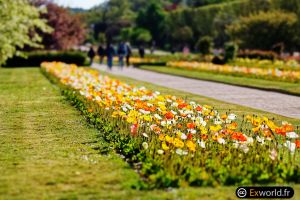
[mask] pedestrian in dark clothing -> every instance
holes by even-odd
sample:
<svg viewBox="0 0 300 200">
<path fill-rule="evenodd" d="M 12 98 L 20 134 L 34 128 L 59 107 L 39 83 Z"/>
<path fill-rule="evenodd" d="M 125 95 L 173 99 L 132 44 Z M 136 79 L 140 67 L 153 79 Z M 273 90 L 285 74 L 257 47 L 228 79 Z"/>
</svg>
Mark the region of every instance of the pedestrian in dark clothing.
<svg viewBox="0 0 300 200">
<path fill-rule="evenodd" d="M 171 50 L 171 54 L 175 54 L 176 50 L 175 47 L 172 47 Z"/>
<path fill-rule="evenodd" d="M 144 48 L 145 47 L 141 46 L 139 48 L 139 54 L 141 58 L 144 58 L 145 52 Z"/>
<path fill-rule="evenodd" d="M 95 52 L 93 48 L 94 47 L 90 47 L 89 51 L 88 52 L 88 56 L 90 59 L 90 65 L 94 64 L 93 63 L 94 58 L 95 56 Z"/>
<path fill-rule="evenodd" d="M 113 58 L 115 54 L 115 50 L 112 44 L 110 44 L 107 46 L 106 53 L 107 57 L 107 61 L 108 69 L 111 70 L 112 70 L 113 62 Z"/>
<path fill-rule="evenodd" d="M 124 42 L 121 42 L 118 47 L 119 64 L 119 65 L 121 69 L 122 69 L 124 65 L 124 58 L 127 54 L 127 48 Z"/>
<path fill-rule="evenodd" d="M 126 57 L 126 65 L 127 67 L 130 66 L 130 59 L 132 52 L 131 48 L 129 43 L 126 43 L 127 52 Z"/>
<path fill-rule="evenodd" d="M 100 61 L 100 64 L 103 64 L 103 60 L 105 56 L 106 52 L 105 54 L 105 50 L 101 44 L 98 48 L 97 53 L 99 57 Z"/>
</svg>

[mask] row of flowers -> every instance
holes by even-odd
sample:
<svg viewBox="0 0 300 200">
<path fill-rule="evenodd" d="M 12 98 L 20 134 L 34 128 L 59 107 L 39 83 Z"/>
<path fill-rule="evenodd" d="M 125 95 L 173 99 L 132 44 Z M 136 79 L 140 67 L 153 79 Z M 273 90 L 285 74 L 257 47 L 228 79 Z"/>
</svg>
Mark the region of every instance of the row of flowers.
<svg viewBox="0 0 300 200">
<path fill-rule="evenodd" d="M 192 70 L 197 70 L 201 71 L 217 73 L 235 75 L 243 76 L 256 77 L 268 79 L 273 79 L 282 81 L 293 82 L 299 82 L 300 80 L 300 70 L 284 69 L 277 68 L 273 67 L 272 68 L 254 67 L 256 66 L 248 67 L 245 66 L 219 65 L 211 63 L 193 62 L 189 62 L 183 61 L 175 62 L 171 61 L 167 63 L 167 66 L 171 67 L 182 68 Z"/>
<path fill-rule="evenodd" d="M 103 134 L 115 134 L 114 139 L 114 145 L 118 147 L 121 153 L 131 156 L 135 162 L 141 162 L 140 174 L 156 186 L 176 186 L 184 184 L 199 185 L 230 184 L 242 183 L 300 181 L 294 175 L 300 173 L 298 152 L 300 148 L 300 142 L 298 132 L 293 125 L 287 122 L 278 123 L 265 117 L 250 115 L 239 117 L 232 112 L 220 113 L 213 107 L 209 105 L 202 105 L 195 102 L 189 102 L 179 97 L 168 95 L 163 95 L 159 92 L 149 90 L 144 87 L 137 87 L 129 85 L 118 80 L 103 76 L 98 71 L 88 68 L 80 68 L 76 66 L 57 62 L 44 62 L 42 68 L 46 74 L 57 79 L 60 84 L 72 92 L 68 94 L 74 99 L 81 99 L 86 109 L 86 113 L 102 120 L 109 124 L 111 130 L 119 130 L 119 132 L 113 131 Z M 120 142 L 119 138 L 127 138 L 125 143 Z M 283 175 L 280 170 L 285 171 Z"/>
<path fill-rule="evenodd" d="M 300 64 L 295 60 L 289 60 L 285 61 L 281 60 L 273 60 L 275 61 L 263 59 L 261 60 L 257 59 L 241 58 L 237 58 L 235 59 L 228 64 L 232 65 L 243 66 L 253 68 L 251 67 L 261 68 L 265 68 L 270 69 L 275 68 L 282 70 L 289 70 L 300 71 Z"/>
</svg>

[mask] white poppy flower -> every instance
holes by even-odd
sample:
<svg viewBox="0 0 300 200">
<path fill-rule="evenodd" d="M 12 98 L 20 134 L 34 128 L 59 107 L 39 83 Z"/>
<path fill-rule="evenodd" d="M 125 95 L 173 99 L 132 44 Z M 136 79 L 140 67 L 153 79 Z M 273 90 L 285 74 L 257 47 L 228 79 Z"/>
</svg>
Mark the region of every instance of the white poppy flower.
<svg viewBox="0 0 300 200">
<path fill-rule="evenodd" d="M 163 154 L 165 152 L 161 149 L 160 149 L 158 150 L 157 151 L 158 154 Z"/>
<path fill-rule="evenodd" d="M 288 148 L 291 152 L 292 153 L 294 153 L 296 148 L 296 144 L 292 142 L 288 141 L 287 140 L 284 144 L 284 146 Z"/>
<path fill-rule="evenodd" d="M 278 154 L 276 150 L 274 149 L 273 148 L 270 152 L 270 153 L 269 157 L 273 160 L 275 160 L 277 158 Z"/>
<path fill-rule="evenodd" d="M 144 149 L 148 149 L 148 143 L 147 142 L 143 142 L 142 145 Z"/>
<path fill-rule="evenodd" d="M 201 142 L 198 138 L 197 142 L 200 146 L 200 147 L 205 149 L 206 147 L 205 143 L 202 139 Z"/>
<path fill-rule="evenodd" d="M 242 144 L 238 147 L 245 153 L 247 153 L 249 151 L 249 147 L 245 144 Z"/>
<path fill-rule="evenodd" d="M 142 133 L 143 136 L 147 138 L 149 137 L 146 133 Z"/>
<path fill-rule="evenodd" d="M 180 137 L 181 137 L 182 140 L 186 140 L 187 139 L 187 135 L 183 133 L 182 133 Z"/>
<path fill-rule="evenodd" d="M 180 149 L 176 149 L 176 151 L 175 152 L 179 155 L 187 155 L 188 153 L 188 151 Z"/>
<path fill-rule="evenodd" d="M 217 139 L 218 143 L 222 144 L 226 144 L 226 143 L 225 139 L 221 138 L 219 138 Z"/>
<path fill-rule="evenodd" d="M 238 116 L 232 113 L 228 115 L 228 119 L 231 120 L 235 120 L 237 117 Z"/>
<path fill-rule="evenodd" d="M 299 137 L 298 134 L 297 134 L 294 132 L 288 132 L 287 134 L 286 132 L 286 136 L 289 138 L 298 138 Z"/>
<path fill-rule="evenodd" d="M 159 120 L 163 119 L 161 118 L 163 117 L 159 117 L 161 116 L 157 114 L 153 114 L 155 115 L 153 116 Z"/>
</svg>

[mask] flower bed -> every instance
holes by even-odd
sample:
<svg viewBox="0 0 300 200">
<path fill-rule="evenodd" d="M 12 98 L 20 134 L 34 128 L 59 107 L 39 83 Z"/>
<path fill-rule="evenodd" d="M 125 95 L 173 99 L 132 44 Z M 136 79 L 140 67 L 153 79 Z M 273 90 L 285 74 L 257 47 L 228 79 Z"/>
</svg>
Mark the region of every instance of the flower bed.
<svg viewBox="0 0 300 200">
<path fill-rule="evenodd" d="M 276 69 L 283 70 L 300 71 L 300 64 L 295 60 L 290 60 L 286 61 L 280 60 L 275 60 L 273 61 L 264 59 L 264 60 L 255 59 L 243 58 L 237 58 L 235 59 L 229 63 L 229 65 L 236 66 L 242 66 L 250 68 L 255 67 L 255 68 Z"/>
<path fill-rule="evenodd" d="M 239 117 L 230 112 L 221 114 L 214 108 L 208 105 L 201 105 L 195 102 L 188 102 L 174 96 L 162 95 L 158 92 L 150 91 L 143 87 L 135 87 L 111 78 L 102 76 L 98 71 L 57 62 L 49 63 L 44 62 L 42 66 L 43 73 L 60 85 L 68 99 L 82 111 L 89 121 L 99 129 L 101 137 L 105 138 L 116 151 L 125 157 L 128 162 L 132 164 L 143 178 L 143 183 L 148 187 L 163 187 L 191 185 L 203 186 L 212 185 L 233 185 L 244 184 L 300 182 L 299 156 L 300 142 L 297 131 L 293 126 L 287 122 L 278 123 L 265 117 L 251 116 Z"/>
<path fill-rule="evenodd" d="M 270 80 L 274 80 L 290 82 L 300 82 L 300 70 L 285 69 L 273 67 L 271 68 L 242 66 L 220 65 L 210 63 L 192 62 L 186 62 L 182 61 L 180 62 L 169 62 L 168 61 L 167 66 L 171 67 L 180 68 L 191 70 L 196 70 L 215 73 L 226 74 L 237 76 L 243 76 L 257 78 L 261 78 Z"/>
</svg>

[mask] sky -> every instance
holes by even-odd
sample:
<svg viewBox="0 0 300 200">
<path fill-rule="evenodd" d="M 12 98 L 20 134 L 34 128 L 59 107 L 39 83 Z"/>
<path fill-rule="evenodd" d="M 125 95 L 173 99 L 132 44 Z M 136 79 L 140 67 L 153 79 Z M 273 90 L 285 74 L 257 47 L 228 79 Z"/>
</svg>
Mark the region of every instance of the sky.
<svg viewBox="0 0 300 200">
<path fill-rule="evenodd" d="M 66 6 L 74 8 L 80 8 L 89 9 L 96 5 L 98 5 L 106 0 L 55 0 L 53 1 L 59 4 L 59 5 Z"/>
</svg>

